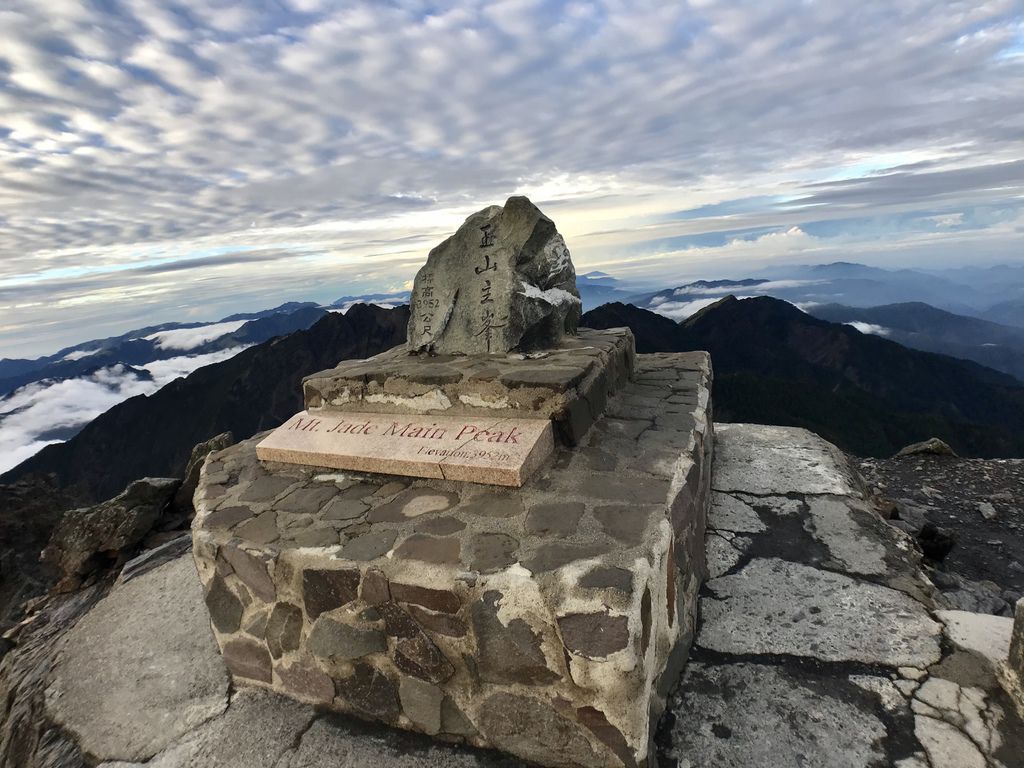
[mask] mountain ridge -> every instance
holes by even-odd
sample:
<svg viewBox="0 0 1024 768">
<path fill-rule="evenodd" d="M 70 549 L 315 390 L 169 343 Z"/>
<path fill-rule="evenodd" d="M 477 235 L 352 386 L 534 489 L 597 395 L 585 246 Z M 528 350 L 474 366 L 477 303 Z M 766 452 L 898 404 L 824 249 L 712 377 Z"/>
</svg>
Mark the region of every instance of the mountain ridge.
<svg viewBox="0 0 1024 768">
<path fill-rule="evenodd" d="M 870 456 L 888 455 L 909 443 L 935 435 L 944 438 L 965 456 L 1024 456 L 1024 388 L 1012 377 L 969 361 L 909 349 L 885 339 L 862 334 L 853 328 L 817 319 L 783 301 L 765 296 L 741 300 L 730 295 L 679 324 L 632 305 L 610 304 L 585 314 L 580 324 L 601 328 L 626 325 L 633 329 L 639 352 L 678 351 L 702 349 L 710 351 L 715 372 L 715 407 L 717 420 L 805 426 L 853 453 Z"/>
<path fill-rule="evenodd" d="M 45 380 L 60 380 L 84 376 L 104 367 L 120 364 L 142 367 L 150 363 L 182 356 L 196 356 L 244 345 L 261 343 L 276 336 L 307 328 L 328 312 L 312 303 L 293 303 L 270 310 L 230 316 L 214 323 L 169 323 L 133 330 L 117 336 L 85 342 L 59 351 L 53 355 L 31 360 L 0 360 L 0 380 L 0 398 L 30 383 Z M 231 322 L 242 322 L 241 327 L 186 348 L 162 345 L 159 339 L 148 338 L 162 333 L 204 329 Z M 12 370 L 21 372 L 2 375 Z"/>
<path fill-rule="evenodd" d="M 1024 383 L 1024 329 L 992 322 L 981 318 L 960 315 L 920 302 L 907 302 L 864 308 L 848 307 L 837 303 L 805 308 L 808 313 L 820 319 L 847 324 L 862 323 L 877 327 L 869 330 L 908 347 L 967 360 L 1007 373 Z"/>
</svg>

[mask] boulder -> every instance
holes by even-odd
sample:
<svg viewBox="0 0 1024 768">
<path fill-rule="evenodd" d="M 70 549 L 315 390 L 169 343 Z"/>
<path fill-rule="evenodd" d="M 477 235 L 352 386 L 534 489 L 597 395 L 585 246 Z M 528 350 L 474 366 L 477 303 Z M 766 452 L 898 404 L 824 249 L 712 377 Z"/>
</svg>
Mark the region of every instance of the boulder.
<svg viewBox="0 0 1024 768">
<path fill-rule="evenodd" d="M 66 513 L 58 524 L 41 556 L 43 560 L 60 568 L 66 577 L 73 578 L 87 574 L 100 564 L 101 555 L 111 560 L 120 559 L 143 540 L 167 508 L 180 484 L 179 480 L 172 478 L 146 478 L 134 482 L 119 496 L 92 507 L 75 509 Z"/>
<path fill-rule="evenodd" d="M 935 455 L 955 457 L 958 456 L 949 445 L 941 439 L 934 437 L 924 441 L 907 445 L 898 452 L 896 456 L 923 455 Z"/>
<path fill-rule="evenodd" d="M 193 447 L 185 472 L 183 481 L 175 494 L 172 506 L 173 513 L 173 520 L 168 520 L 165 529 L 169 526 L 176 527 L 191 519 L 194 515 L 193 501 L 192 497 L 198 484 L 200 471 L 206 458 L 210 453 L 228 448 L 234 443 L 233 434 L 229 431 L 217 435 Z"/>
<path fill-rule="evenodd" d="M 510 197 L 504 206 L 490 206 L 470 216 L 456 233 L 434 248 L 415 278 L 408 331 L 408 350 L 444 354 L 504 354 L 514 350 L 526 352 L 555 346 L 565 334 L 575 334 L 581 312 L 581 303 L 569 251 L 553 222 L 525 197 Z"/>
</svg>

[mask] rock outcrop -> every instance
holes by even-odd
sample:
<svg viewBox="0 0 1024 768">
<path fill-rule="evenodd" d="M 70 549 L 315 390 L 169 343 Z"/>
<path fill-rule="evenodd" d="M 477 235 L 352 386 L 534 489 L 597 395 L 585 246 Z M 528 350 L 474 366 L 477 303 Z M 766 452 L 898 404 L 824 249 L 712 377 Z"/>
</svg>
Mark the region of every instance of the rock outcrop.
<svg viewBox="0 0 1024 768">
<path fill-rule="evenodd" d="M 103 563 L 120 560 L 144 539 L 170 504 L 182 481 L 172 478 L 147 478 L 134 482 L 118 496 L 98 505 L 67 511 L 54 531 L 49 543 L 41 555 L 42 559 L 59 567 L 65 576 L 58 588 L 67 589 L 77 587 L 82 577 L 90 573 Z"/>
<path fill-rule="evenodd" d="M 920 557 L 908 536 L 886 525 L 863 496 L 845 458 L 831 446 L 802 429 L 728 423 L 716 426 L 716 457 L 707 544 L 712 580 L 706 584 L 701 604 L 702 622 L 691 658 L 670 708 L 676 718 L 663 720 L 660 738 L 667 764 L 721 768 L 725 766 L 860 768 L 869 764 L 902 768 L 1009 768 L 1020 764 L 1024 725 L 995 679 L 995 668 L 1009 653 L 1010 619 L 955 611 L 934 611 L 933 592 L 920 570 Z"/>
<path fill-rule="evenodd" d="M 529 351 L 553 346 L 566 334 L 575 334 L 581 312 L 581 302 L 568 249 L 553 222 L 525 197 L 510 197 L 504 206 L 490 206 L 470 216 L 457 232 L 432 250 L 415 279 L 407 342 L 410 350 L 444 354 L 503 354 L 512 350 Z"/>
<path fill-rule="evenodd" d="M 926 455 L 935 455 L 956 457 L 957 455 L 953 449 L 944 441 L 938 438 L 934 437 L 927 440 L 908 445 L 899 450 L 897 456 Z"/>
<path fill-rule="evenodd" d="M 942 594 L 938 598 L 947 608 L 1011 617 L 1016 602 L 1024 596 L 1024 460 L 961 458 L 930 454 L 916 454 L 877 459 L 861 459 L 857 465 L 869 487 L 873 500 L 889 523 L 914 537 L 926 555 L 931 554 L 929 577 Z"/>
<path fill-rule="evenodd" d="M 184 478 L 173 499 L 172 506 L 173 515 L 171 520 L 166 521 L 165 528 L 170 529 L 175 528 L 188 522 L 194 515 L 193 496 L 199 481 L 201 467 L 206 458 L 210 453 L 225 449 L 235 442 L 233 435 L 228 430 L 196 445 L 193 449 L 184 474 Z"/>
</svg>

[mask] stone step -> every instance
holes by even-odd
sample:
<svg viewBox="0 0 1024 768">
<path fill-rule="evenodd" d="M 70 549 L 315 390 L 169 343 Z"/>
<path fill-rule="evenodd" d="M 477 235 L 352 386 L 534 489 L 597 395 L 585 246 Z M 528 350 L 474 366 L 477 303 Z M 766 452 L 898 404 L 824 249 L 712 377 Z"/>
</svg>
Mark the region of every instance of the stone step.
<svg viewBox="0 0 1024 768">
<path fill-rule="evenodd" d="M 416 356 L 402 346 L 365 360 L 346 361 L 331 369 L 308 376 L 303 382 L 305 408 L 310 411 L 435 415 L 466 415 L 487 418 L 543 418 L 552 420 L 557 438 L 566 445 L 577 445 L 604 409 L 607 398 L 626 384 L 633 369 L 635 352 L 632 332 L 627 328 L 602 330 L 580 329 L 578 335 L 562 339 L 555 348 L 534 354 Z"/>
</svg>

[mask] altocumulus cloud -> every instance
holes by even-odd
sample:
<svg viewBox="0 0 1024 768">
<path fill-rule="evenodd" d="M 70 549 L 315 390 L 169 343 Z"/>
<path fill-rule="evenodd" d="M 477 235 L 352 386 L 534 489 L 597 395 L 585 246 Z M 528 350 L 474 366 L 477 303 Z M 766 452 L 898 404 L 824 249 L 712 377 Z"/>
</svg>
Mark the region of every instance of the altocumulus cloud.
<svg viewBox="0 0 1024 768">
<path fill-rule="evenodd" d="M 762 238 L 731 259 L 789 258 L 811 244 L 816 255 L 873 258 L 895 242 L 902 257 L 924 259 L 947 253 L 1019 254 L 1024 169 L 1019 156 L 1024 117 L 1020 6 L 1016 0 L 939 4 L 929 1 L 843 3 L 766 0 L 756 3 L 629 1 L 468 0 L 459 3 L 293 0 L 275 2 L 7 0 L 0 21 L 0 345 L 38 354 L 95 330 L 131 327 L 142 316 L 181 320 L 181 314 L 292 298 L 317 300 L 403 285 L 432 244 L 474 208 L 517 191 L 530 194 L 558 219 L 581 266 L 628 270 L 645 280 L 681 271 L 681 265 L 719 265 L 715 248 L 681 252 L 656 246 L 667 238 L 739 228 L 819 226 L 814 238 Z"/>
<path fill-rule="evenodd" d="M 0 401 L 0 442 L 5 448 L 0 457 L 0 472 L 7 471 L 33 455 L 47 445 L 68 439 L 94 418 L 115 405 L 131 397 L 151 394 L 166 384 L 203 366 L 226 360 L 241 351 L 243 346 L 204 355 L 176 357 L 151 363 L 141 370 L 118 365 L 102 368 L 87 376 L 57 381 L 42 381 L 22 387 Z"/>
</svg>

